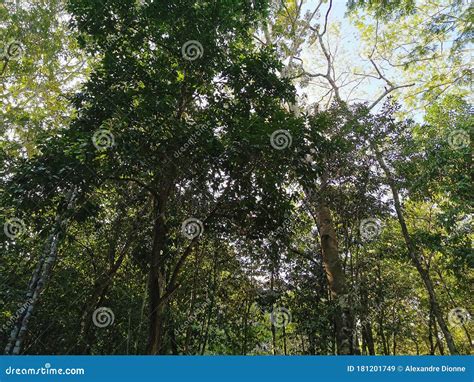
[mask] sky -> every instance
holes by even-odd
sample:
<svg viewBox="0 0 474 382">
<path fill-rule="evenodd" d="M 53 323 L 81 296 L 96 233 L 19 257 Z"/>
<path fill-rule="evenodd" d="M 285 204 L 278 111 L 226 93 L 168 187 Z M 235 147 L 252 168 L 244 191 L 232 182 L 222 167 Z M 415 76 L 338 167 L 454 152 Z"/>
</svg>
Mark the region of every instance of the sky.
<svg viewBox="0 0 474 382">
<path fill-rule="evenodd" d="M 333 34 L 328 33 L 329 42 L 328 46 L 330 49 L 337 45 L 338 47 L 336 58 L 336 76 L 349 69 L 352 71 L 356 66 L 359 72 L 371 71 L 372 69 L 360 56 L 363 47 L 360 38 L 359 32 L 346 15 L 346 0 L 334 0 L 328 20 L 329 29 L 334 28 L 337 26 L 340 28 L 340 38 L 335 39 Z M 367 79 L 349 96 L 351 85 L 347 89 L 342 87 L 341 94 L 345 100 L 350 100 L 363 102 L 375 100 L 383 91 L 384 82 L 370 79 Z M 326 65 L 323 59 L 321 60 L 323 56 L 321 51 L 315 51 L 313 47 L 302 52 L 302 57 L 305 69 L 313 73 L 326 71 Z M 322 90 L 317 86 L 313 86 L 306 90 L 309 101 L 315 101 L 319 100 L 322 94 Z M 303 9 L 310 10 L 316 8 L 318 0 L 309 0 Z M 321 9 L 320 20 L 322 24 L 327 9 L 329 4 L 324 4 Z M 315 84 L 311 80 L 310 84 Z M 357 78 L 351 75 L 350 77 Z"/>
<path fill-rule="evenodd" d="M 329 33 L 325 34 L 329 39 L 328 48 L 338 47 L 335 63 L 336 69 L 336 77 L 347 71 L 347 81 L 361 79 L 350 72 L 377 74 L 368 61 L 361 56 L 364 46 L 361 40 L 359 31 L 353 24 L 346 14 L 346 0 L 334 0 L 328 20 L 330 32 L 334 32 L 334 28 L 339 27 L 339 38 L 335 38 L 335 33 Z M 344 100 L 351 102 L 371 102 L 378 98 L 384 91 L 385 81 L 371 78 L 367 78 L 351 91 L 357 82 L 341 89 L 341 95 Z M 321 51 L 313 46 L 303 51 L 301 57 L 304 63 L 305 70 L 313 73 L 326 71 L 326 65 Z M 318 102 L 326 91 L 311 80 L 311 86 L 304 89 L 309 102 Z M 389 66 L 384 66 L 384 74 L 396 84 L 403 83 L 398 73 Z M 318 0 L 309 0 L 302 9 L 307 10 L 315 9 L 318 4 Z M 327 3 L 321 7 L 320 23 L 322 23 L 328 7 Z M 409 116 L 421 122 L 422 118 L 421 112 L 417 111 Z M 375 112 L 381 107 L 382 101 L 374 108 Z"/>
</svg>

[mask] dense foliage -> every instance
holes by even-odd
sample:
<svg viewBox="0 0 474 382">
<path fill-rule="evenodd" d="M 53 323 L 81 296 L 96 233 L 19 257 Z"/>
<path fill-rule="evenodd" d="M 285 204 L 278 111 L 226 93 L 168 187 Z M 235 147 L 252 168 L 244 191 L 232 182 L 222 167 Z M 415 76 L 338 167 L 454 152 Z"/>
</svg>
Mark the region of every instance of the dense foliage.
<svg viewBox="0 0 474 382">
<path fill-rule="evenodd" d="M 356 25 L 370 45 L 370 23 L 386 23 L 379 36 L 384 45 L 369 59 L 378 76 L 366 75 L 386 82 L 385 91 L 363 102 L 352 100 L 340 86 L 327 36 L 332 1 L 200 0 L 103 0 L 52 0 L 27 3 L 12 2 L 0 6 L 2 29 L 0 177 L 0 343 L 7 354 L 470 354 L 473 343 L 470 311 L 473 302 L 469 287 L 473 276 L 471 150 L 473 116 L 466 92 L 472 75 L 462 51 L 472 42 L 472 7 L 457 1 L 445 8 L 439 30 L 427 29 L 401 70 L 416 83 L 416 93 L 396 92 L 412 86 L 390 82 L 376 60 L 395 52 L 392 28 L 396 23 L 416 23 L 426 5 L 413 1 L 348 1 L 347 15 L 362 15 Z M 327 62 L 327 73 L 313 73 L 297 57 L 317 43 Z M 435 68 L 442 58 L 430 54 L 434 37 L 452 39 L 449 67 Z M 329 90 L 320 102 L 301 93 L 315 77 L 327 82 Z M 420 107 L 415 121 L 405 116 Z M 320 15 L 320 25 L 312 25 L 314 15 Z M 460 16 L 447 26 L 451 14 Z"/>
</svg>

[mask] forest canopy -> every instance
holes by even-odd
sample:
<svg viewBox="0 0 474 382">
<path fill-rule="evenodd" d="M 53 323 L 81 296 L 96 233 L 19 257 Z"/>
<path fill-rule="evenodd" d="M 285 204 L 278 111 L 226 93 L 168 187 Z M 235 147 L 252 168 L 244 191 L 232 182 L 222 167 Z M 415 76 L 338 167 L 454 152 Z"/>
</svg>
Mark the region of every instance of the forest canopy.
<svg viewBox="0 0 474 382">
<path fill-rule="evenodd" d="M 0 343 L 5 354 L 336 355 L 430 355 L 470 354 L 474 345 L 472 320 L 473 234 L 472 166 L 472 82 L 473 4 L 459 0 L 173 0 L 8 0 L 0 5 Z"/>
</svg>

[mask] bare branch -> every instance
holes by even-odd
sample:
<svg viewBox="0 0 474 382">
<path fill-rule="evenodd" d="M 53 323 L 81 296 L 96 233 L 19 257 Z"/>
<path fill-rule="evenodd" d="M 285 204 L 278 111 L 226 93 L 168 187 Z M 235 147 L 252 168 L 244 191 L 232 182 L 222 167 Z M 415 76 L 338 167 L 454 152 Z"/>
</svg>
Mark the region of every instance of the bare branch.
<svg viewBox="0 0 474 382">
<path fill-rule="evenodd" d="M 394 86 L 388 89 L 387 88 L 383 94 L 382 94 L 369 106 L 369 110 L 373 109 L 382 99 L 392 92 L 398 89 L 414 86 L 415 84 L 416 83 L 412 83 L 410 84 L 401 85 L 397 86 Z"/>
<path fill-rule="evenodd" d="M 329 1 L 329 6 L 325 16 L 325 20 L 324 27 L 322 34 L 320 34 L 321 38 L 326 33 L 327 29 L 328 20 L 329 14 L 331 10 L 332 6 L 332 0 Z"/>
</svg>

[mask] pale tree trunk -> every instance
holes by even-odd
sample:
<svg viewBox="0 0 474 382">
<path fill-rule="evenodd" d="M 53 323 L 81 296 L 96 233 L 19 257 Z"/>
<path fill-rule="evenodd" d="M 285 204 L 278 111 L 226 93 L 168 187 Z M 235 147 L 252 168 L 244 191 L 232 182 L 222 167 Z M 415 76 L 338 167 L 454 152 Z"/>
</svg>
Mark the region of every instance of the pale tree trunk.
<svg viewBox="0 0 474 382">
<path fill-rule="evenodd" d="M 336 302 L 336 313 L 334 319 L 336 334 L 337 354 L 352 354 L 352 342 L 350 318 L 351 314 L 350 312 L 345 275 L 342 266 L 339 256 L 338 243 L 331 212 L 327 206 L 321 202 L 316 207 L 318 225 L 322 251 L 323 262 L 327 277 L 332 300 Z"/>
<path fill-rule="evenodd" d="M 449 330 L 438 302 L 433 283 L 429 273 L 422 265 L 422 261 L 416 249 L 408 230 L 405 219 L 399 196 L 399 192 L 390 170 L 386 164 L 382 155 L 375 147 L 373 147 L 376 154 L 376 158 L 384 173 L 388 184 L 392 192 L 393 196 L 394 204 L 397 216 L 408 252 L 408 253 L 424 284 L 428 294 L 433 313 L 444 336 L 448 347 L 451 354 L 458 354 L 458 352 L 451 334 Z"/>
<path fill-rule="evenodd" d="M 39 261 L 30 281 L 26 297 L 26 301 L 21 310 L 17 313 L 18 318 L 10 334 L 7 345 L 5 349 L 5 354 L 19 355 L 21 351 L 24 339 L 28 330 L 28 325 L 34 311 L 37 306 L 41 295 L 51 275 L 52 269 L 57 257 L 59 242 L 65 231 L 75 205 L 77 196 L 77 189 L 75 188 L 68 193 L 67 198 L 66 210 L 64 212 L 58 211 L 53 229 L 47 240 L 46 248 Z"/>
<path fill-rule="evenodd" d="M 322 258 L 331 297 L 336 305 L 336 313 L 334 316 L 334 321 L 336 337 L 336 344 L 337 354 L 353 354 L 352 337 L 352 315 L 349 306 L 349 299 L 345 275 L 339 255 L 338 239 L 335 229 L 331 211 L 328 207 L 325 194 L 328 186 L 328 175 L 324 172 L 321 178 L 321 185 L 317 198 L 313 198 L 311 191 L 306 190 L 307 197 L 310 201 L 310 210 L 315 210 L 314 218 L 318 228 L 322 252 Z"/>
<path fill-rule="evenodd" d="M 319 228 L 321 238 L 323 261 L 328 279 L 331 294 L 338 307 L 338 311 L 334 318 L 335 322 L 337 350 L 338 354 L 352 354 L 353 350 L 352 343 L 352 321 L 350 309 L 348 307 L 348 297 L 344 272 L 340 260 L 338 250 L 338 243 L 330 211 L 325 202 L 316 203 L 316 222 Z M 304 40 L 302 37 L 310 27 L 310 22 L 316 14 L 321 4 L 321 2 L 312 14 L 311 18 L 306 21 L 307 29 L 303 31 L 301 36 L 294 35 L 287 55 L 289 60 L 288 64 L 282 69 L 282 78 L 291 78 L 294 74 L 292 68 L 293 61 L 298 58 L 298 53 Z M 329 82 L 335 98 L 337 102 L 341 102 L 338 88 L 331 74 L 330 68 L 334 65 L 323 41 L 323 36 L 326 32 L 327 26 L 327 15 L 323 33 L 316 32 L 321 48 L 327 61 L 328 69 L 326 74 L 321 76 Z M 266 42 L 266 46 L 273 43 L 271 34 L 267 24 L 263 24 L 263 29 Z M 297 118 L 300 114 L 300 108 L 297 102 L 289 104 L 289 109 Z M 303 9 L 303 2 L 301 2 L 298 7 L 295 18 L 297 20 Z M 326 186 L 327 174 L 323 174 L 322 190 Z M 292 33 L 296 32 L 295 27 L 299 24 L 295 21 L 292 25 Z M 332 0 L 328 10 L 328 15 L 332 5 Z M 272 325 L 272 334 L 275 329 Z M 305 193 L 309 196 L 310 192 Z"/>
</svg>

